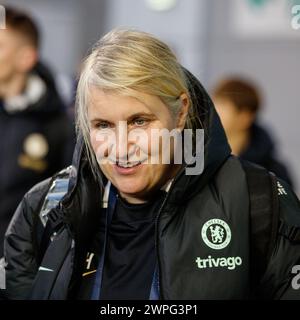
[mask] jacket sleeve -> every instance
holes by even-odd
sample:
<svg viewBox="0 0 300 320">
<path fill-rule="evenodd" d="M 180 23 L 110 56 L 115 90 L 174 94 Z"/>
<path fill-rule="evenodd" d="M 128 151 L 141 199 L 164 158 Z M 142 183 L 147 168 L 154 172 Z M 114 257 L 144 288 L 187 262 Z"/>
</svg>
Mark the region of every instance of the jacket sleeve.
<svg viewBox="0 0 300 320">
<path fill-rule="evenodd" d="M 50 178 L 38 184 L 26 194 L 17 209 L 6 232 L 4 244 L 5 270 L 6 287 L 5 294 L 7 299 L 26 299 L 30 291 L 33 281 L 38 270 L 38 266 L 36 260 L 37 252 L 34 243 L 34 229 L 36 224 L 36 220 L 42 200 L 48 189 L 49 182 Z"/>
<path fill-rule="evenodd" d="M 297 197 L 293 192 L 288 184 L 278 179 L 277 188 L 278 186 L 279 208 L 279 224 L 276 242 L 271 256 L 265 272 L 261 280 L 261 297 L 268 299 L 295 299 L 300 300 L 300 202 Z"/>
</svg>

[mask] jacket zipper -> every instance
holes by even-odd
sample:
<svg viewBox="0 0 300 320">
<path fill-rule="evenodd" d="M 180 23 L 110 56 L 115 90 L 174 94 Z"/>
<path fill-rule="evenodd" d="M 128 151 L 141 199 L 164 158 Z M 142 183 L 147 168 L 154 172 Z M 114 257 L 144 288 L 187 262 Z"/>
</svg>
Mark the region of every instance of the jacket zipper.
<svg viewBox="0 0 300 320">
<path fill-rule="evenodd" d="M 174 187 L 175 183 L 181 175 L 182 173 L 185 169 L 185 167 L 178 173 L 177 177 L 175 177 L 173 182 L 171 186 L 169 191 L 168 191 L 166 196 L 158 212 L 155 223 L 155 243 L 157 256 L 158 266 L 158 278 L 159 282 L 158 286 L 159 290 L 159 299 L 160 297 L 163 301 L 164 300 L 163 295 L 162 283 L 161 279 L 161 271 L 160 273 L 161 267 L 161 263 L 159 251 L 159 238 L 158 234 L 159 218 L 161 214 L 162 210 L 166 203 L 170 195 L 172 190 Z"/>
</svg>

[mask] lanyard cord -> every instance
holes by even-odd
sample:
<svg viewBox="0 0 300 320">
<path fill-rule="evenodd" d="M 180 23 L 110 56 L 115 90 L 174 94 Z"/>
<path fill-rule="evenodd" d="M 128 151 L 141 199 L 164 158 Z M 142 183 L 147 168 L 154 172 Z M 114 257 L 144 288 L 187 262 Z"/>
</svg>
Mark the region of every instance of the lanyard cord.
<svg viewBox="0 0 300 320">
<path fill-rule="evenodd" d="M 92 292 L 91 300 L 100 300 L 102 282 L 104 265 L 104 261 L 107 244 L 108 232 L 108 227 L 111 223 L 112 219 L 115 209 L 117 197 L 117 189 L 109 182 L 105 189 L 103 200 L 103 212 L 106 216 L 105 231 L 105 235 L 104 242 L 101 255 L 99 261 L 99 263 L 96 275 L 95 281 Z M 159 300 L 159 287 L 158 266 L 156 262 L 155 270 L 153 276 L 150 293 L 149 296 L 149 300 Z"/>
</svg>

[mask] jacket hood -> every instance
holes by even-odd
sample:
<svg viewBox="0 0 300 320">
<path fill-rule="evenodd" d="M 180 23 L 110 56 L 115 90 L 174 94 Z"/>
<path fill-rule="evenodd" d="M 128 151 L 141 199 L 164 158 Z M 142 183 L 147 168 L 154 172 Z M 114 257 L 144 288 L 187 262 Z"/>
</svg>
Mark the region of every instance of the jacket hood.
<svg viewBox="0 0 300 320">
<path fill-rule="evenodd" d="M 195 109 L 201 121 L 197 129 L 204 129 L 204 163 L 203 172 L 198 175 L 187 175 L 184 167 L 173 181 L 174 188 L 173 193 L 171 193 L 169 201 L 175 203 L 181 203 L 191 198 L 203 188 L 211 179 L 217 171 L 231 154 L 231 149 L 229 145 L 219 117 L 212 101 L 208 94 L 198 79 L 191 73 L 184 68 L 189 88 L 191 99 Z M 192 168 L 195 165 L 191 165 Z"/>
<path fill-rule="evenodd" d="M 172 184 L 171 189 L 175 189 L 171 192 L 169 201 L 176 203 L 185 201 L 199 191 L 205 185 L 231 154 L 231 150 L 226 137 L 223 127 L 214 107 L 213 103 L 208 94 L 196 77 L 184 68 L 188 83 L 191 97 L 195 109 L 198 114 L 201 121 L 198 129 L 204 129 L 204 168 L 202 173 L 198 175 L 185 175 L 185 168 L 189 165 L 185 165 L 176 176 Z M 73 174 L 72 174 L 69 186 L 69 191 L 70 197 L 76 186 L 83 167 L 89 166 L 85 153 L 85 149 L 82 137 L 79 137 L 75 148 L 73 159 Z M 193 168 L 194 164 L 189 166 Z"/>
</svg>

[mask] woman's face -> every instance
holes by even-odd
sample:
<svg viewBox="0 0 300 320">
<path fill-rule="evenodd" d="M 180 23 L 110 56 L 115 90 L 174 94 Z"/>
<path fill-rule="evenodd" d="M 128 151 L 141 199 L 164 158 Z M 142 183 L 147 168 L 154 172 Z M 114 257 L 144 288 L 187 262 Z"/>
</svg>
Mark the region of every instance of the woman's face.
<svg viewBox="0 0 300 320">
<path fill-rule="evenodd" d="M 88 113 L 91 143 L 101 169 L 104 174 L 113 184 L 127 201 L 134 203 L 147 201 L 153 191 L 157 190 L 169 179 L 176 173 L 180 166 L 162 161 L 163 157 L 162 152 L 162 140 L 155 141 L 153 133 L 159 131 L 153 129 L 166 129 L 170 131 L 176 128 L 177 121 L 171 114 L 166 105 L 159 98 L 155 96 L 137 92 L 135 97 L 127 96 L 105 91 L 92 87 L 90 93 L 90 101 Z M 171 147 L 169 154 L 171 159 L 174 148 Z"/>
</svg>

